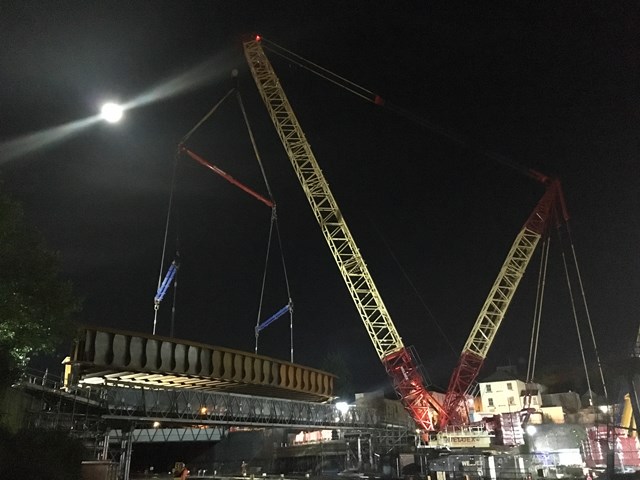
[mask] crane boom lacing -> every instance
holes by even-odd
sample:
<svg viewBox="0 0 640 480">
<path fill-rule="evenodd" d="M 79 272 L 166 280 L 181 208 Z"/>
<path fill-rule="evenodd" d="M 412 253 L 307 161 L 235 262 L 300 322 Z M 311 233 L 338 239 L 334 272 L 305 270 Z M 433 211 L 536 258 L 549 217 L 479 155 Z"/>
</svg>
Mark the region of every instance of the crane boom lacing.
<svg viewBox="0 0 640 480">
<path fill-rule="evenodd" d="M 396 391 L 420 428 L 432 431 L 435 425 L 434 410 L 441 412 L 442 407 L 425 388 L 416 360 L 405 347 L 394 325 L 329 187 L 277 77 L 260 44 L 259 37 L 243 42 L 245 56 L 260 94 L 325 238 L 376 351 L 393 380 Z"/>
</svg>

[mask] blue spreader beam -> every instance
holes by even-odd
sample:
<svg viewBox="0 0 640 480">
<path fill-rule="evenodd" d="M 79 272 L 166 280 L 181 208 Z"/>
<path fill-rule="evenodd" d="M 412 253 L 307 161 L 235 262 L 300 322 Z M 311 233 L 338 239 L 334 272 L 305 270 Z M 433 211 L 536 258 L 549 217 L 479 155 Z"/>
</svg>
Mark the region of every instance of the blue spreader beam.
<svg viewBox="0 0 640 480">
<path fill-rule="evenodd" d="M 269 318 L 260 324 L 256 326 L 256 334 L 257 334 L 262 330 L 279 318 L 290 310 L 290 305 L 288 304 L 282 308 L 277 312 Z"/>
</svg>

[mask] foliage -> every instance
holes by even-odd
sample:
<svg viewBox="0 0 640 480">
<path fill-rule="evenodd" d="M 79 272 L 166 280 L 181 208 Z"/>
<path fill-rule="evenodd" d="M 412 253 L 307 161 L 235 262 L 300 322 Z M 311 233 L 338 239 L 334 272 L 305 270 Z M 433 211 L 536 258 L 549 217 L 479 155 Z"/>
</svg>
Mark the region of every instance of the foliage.
<svg viewBox="0 0 640 480">
<path fill-rule="evenodd" d="M 7 372 L 14 374 L 26 365 L 31 355 L 35 353 L 51 353 L 62 340 L 72 335 L 74 328 L 72 317 L 79 309 L 79 302 L 74 298 L 70 283 L 61 279 L 58 255 L 46 247 L 40 235 L 26 224 L 22 208 L 7 196 L 0 193 L 0 377 L 6 381 Z"/>
<path fill-rule="evenodd" d="M 27 478 L 35 480 L 72 480 L 81 478 L 81 464 L 85 454 L 84 447 L 81 440 L 74 438 L 62 431 L 33 429 L 34 430 L 22 430 L 16 433 L 12 434 L 5 430 L 0 430 L 0 464 L 4 478 Z"/>
</svg>

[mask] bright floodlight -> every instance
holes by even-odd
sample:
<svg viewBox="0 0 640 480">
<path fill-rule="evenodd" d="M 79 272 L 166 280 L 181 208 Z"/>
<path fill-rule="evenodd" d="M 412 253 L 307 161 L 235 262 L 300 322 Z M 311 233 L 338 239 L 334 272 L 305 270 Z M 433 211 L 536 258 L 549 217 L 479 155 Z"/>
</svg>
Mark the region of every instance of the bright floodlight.
<svg viewBox="0 0 640 480">
<path fill-rule="evenodd" d="M 104 120 L 110 123 L 115 123 L 122 119 L 123 113 L 123 107 L 114 103 L 107 103 L 102 106 L 101 111 L 101 115 Z"/>
<path fill-rule="evenodd" d="M 535 426 L 533 425 L 528 425 L 526 428 L 526 430 L 527 434 L 531 436 L 535 434 L 537 430 Z"/>
<path fill-rule="evenodd" d="M 349 410 L 349 406 L 347 402 L 337 402 L 335 405 L 338 411 L 342 413 L 343 415 Z"/>
</svg>

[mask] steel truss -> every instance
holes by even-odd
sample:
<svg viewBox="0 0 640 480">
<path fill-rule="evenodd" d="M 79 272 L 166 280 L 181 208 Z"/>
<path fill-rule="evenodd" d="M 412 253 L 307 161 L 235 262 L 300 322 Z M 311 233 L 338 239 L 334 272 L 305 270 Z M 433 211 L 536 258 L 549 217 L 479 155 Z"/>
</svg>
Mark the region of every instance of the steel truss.
<svg viewBox="0 0 640 480">
<path fill-rule="evenodd" d="M 181 427 L 225 425 L 230 426 L 261 426 L 303 428 L 360 429 L 374 428 L 379 425 L 379 419 L 375 411 L 368 408 L 352 406 L 345 413 L 341 412 L 332 404 L 235 394 L 210 390 L 197 390 L 126 384 L 113 384 L 82 387 L 65 388 L 56 383 L 52 383 L 33 376 L 28 376 L 15 385 L 41 402 L 37 407 L 32 409 L 36 415 L 38 423 L 55 428 L 66 426 L 74 430 L 86 428 L 88 423 L 105 422 L 112 424 L 121 421 L 138 425 L 143 429 L 145 423 L 162 422 L 176 428 Z"/>
<path fill-rule="evenodd" d="M 67 429 L 75 436 L 83 438 L 93 458 L 112 462 L 119 478 L 127 478 L 131 460 L 131 451 L 133 443 L 189 441 L 215 441 L 225 436 L 231 426 L 300 428 L 305 429 L 333 429 L 341 432 L 360 445 L 357 458 L 363 463 L 371 463 L 373 444 L 386 451 L 401 445 L 411 436 L 412 428 L 400 425 L 392 425 L 370 408 L 351 406 L 347 412 L 342 413 L 333 405 L 203 390 L 110 384 L 105 385 L 65 387 L 58 383 L 35 376 L 28 376 L 14 386 L 33 397 L 28 424 L 45 428 Z"/>
<path fill-rule="evenodd" d="M 405 347 L 341 212 L 278 78 L 261 45 L 261 37 L 255 37 L 242 43 L 246 59 L 259 92 L 313 212 L 373 345 L 388 374 L 392 378 L 395 390 L 418 425 L 426 431 L 433 431 L 435 411 L 444 413 L 440 404 L 426 388 L 424 380 L 419 373 L 419 366 L 411 351 Z"/>
<path fill-rule="evenodd" d="M 234 394 L 222 392 L 145 386 L 134 388 L 128 386 L 110 385 L 105 387 L 107 413 L 102 417 L 106 419 L 172 423 L 188 425 L 199 425 L 260 426 L 305 428 L 374 428 L 379 422 L 374 410 L 360 407 L 352 407 L 345 413 L 340 412 L 333 404 L 321 404 L 309 402 Z"/>
</svg>

